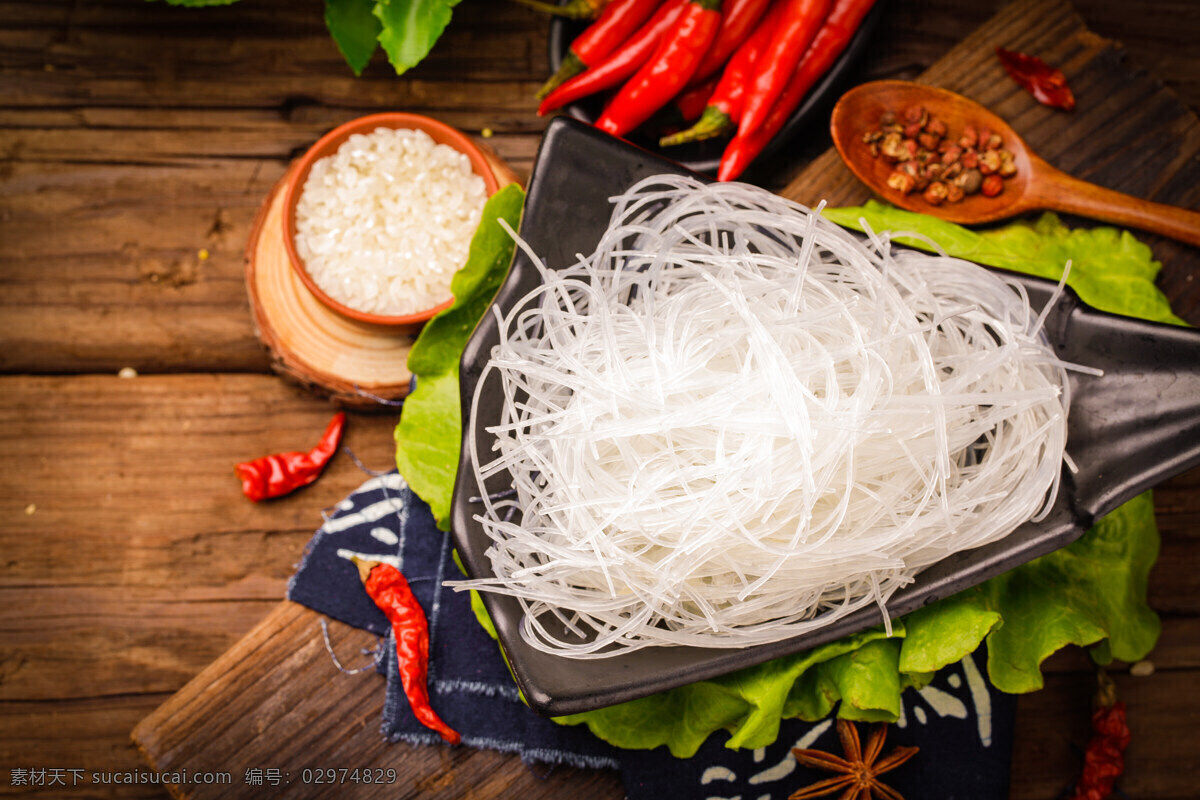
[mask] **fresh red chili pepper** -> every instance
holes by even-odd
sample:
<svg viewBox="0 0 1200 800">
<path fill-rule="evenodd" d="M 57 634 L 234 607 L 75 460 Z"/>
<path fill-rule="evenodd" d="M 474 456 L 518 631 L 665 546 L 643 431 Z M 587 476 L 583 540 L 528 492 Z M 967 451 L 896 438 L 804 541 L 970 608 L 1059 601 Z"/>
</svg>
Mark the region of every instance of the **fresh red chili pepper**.
<svg viewBox="0 0 1200 800">
<path fill-rule="evenodd" d="M 1034 96 L 1037 101 L 1045 105 L 1070 111 L 1075 107 L 1075 99 L 1061 70 L 1050 66 L 1037 57 L 996 47 L 995 51 L 1001 63 L 1009 75 L 1020 85 Z"/>
<path fill-rule="evenodd" d="M 682 120 L 690 122 L 695 120 L 701 116 L 719 83 L 719 77 L 713 76 L 707 80 L 683 91 L 673 100 L 672 104 Z"/>
<path fill-rule="evenodd" d="M 1086 750 L 1082 775 L 1070 800 L 1105 800 L 1113 792 L 1114 784 L 1124 771 L 1123 753 L 1131 739 L 1131 732 L 1127 724 L 1125 703 L 1116 700 L 1115 686 L 1104 671 L 1100 670 L 1098 674 L 1100 685 L 1092 717 L 1092 735 Z"/>
<path fill-rule="evenodd" d="M 757 61 L 756 74 L 747 91 L 738 132 L 748 132 L 760 127 L 784 91 L 819 30 L 825 22 L 831 5 L 830 0 L 783 0 L 785 8 L 781 22 L 766 49 Z"/>
<path fill-rule="evenodd" d="M 588 20 L 597 18 L 610 0 L 573 0 L 561 5 L 535 0 L 514 0 L 520 4 L 556 16 L 572 19 Z"/>
<path fill-rule="evenodd" d="M 730 58 L 715 89 L 708 100 L 695 125 L 685 131 L 660 139 L 660 146 L 666 147 L 693 141 L 700 141 L 729 133 L 735 130 L 743 108 L 747 83 L 752 79 L 756 62 L 770 41 L 781 19 L 782 4 L 775 4 L 755 29 Z"/>
<path fill-rule="evenodd" d="M 251 500 L 256 501 L 282 496 L 314 482 L 319 476 L 338 448 L 346 420 L 346 412 L 338 412 L 329 423 L 317 446 L 307 452 L 290 452 L 270 455 L 235 465 L 235 472 L 242 481 L 242 493 Z"/>
<path fill-rule="evenodd" d="M 599 18 L 573 40 L 558 70 L 539 90 L 537 97 L 541 99 L 570 78 L 597 64 L 621 45 L 647 20 L 660 4 L 662 0 L 613 0 L 604 9 Z"/>
<path fill-rule="evenodd" d="M 716 37 L 702 59 L 693 78 L 693 82 L 700 82 L 719 72 L 736 50 L 755 29 L 770 5 L 772 0 L 727 0 L 722 9 L 722 22 Z"/>
<path fill-rule="evenodd" d="M 597 127 L 615 136 L 624 136 L 669 102 L 691 79 L 704 53 L 711 44 L 720 25 L 721 13 L 721 0 L 689 0 L 674 29 L 667 34 L 652 57 L 621 89 L 596 122 Z"/>
<path fill-rule="evenodd" d="M 745 135 L 739 131 L 727 146 L 719 168 L 718 177 L 721 181 L 736 180 L 784 125 L 811 88 L 828 70 L 849 44 L 875 0 L 835 0 L 825 23 L 820 29 L 784 91 L 762 125 Z"/>
<path fill-rule="evenodd" d="M 447 742 L 455 745 L 460 743 L 461 735 L 442 721 L 431 706 L 428 690 L 429 634 L 425 613 L 413 594 L 406 579 L 398 569 L 388 564 L 353 558 L 368 594 L 390 622 L 397 647 L 398 665 L 403 689 L 415 716 L 422 724 L 436 732 Z"/>
<path fill-rule="evenodd" d="M 656 12 L 647 23 L 622 46 L 600 64 L 569 80 L 546 97 L 539 106 L 538 114 L 542 115 L 583 98 L 615 86 L 636 72 L 654 53 L 663 37 L 674 27 L 688 0 L 667 0 Z"/>
</svg>

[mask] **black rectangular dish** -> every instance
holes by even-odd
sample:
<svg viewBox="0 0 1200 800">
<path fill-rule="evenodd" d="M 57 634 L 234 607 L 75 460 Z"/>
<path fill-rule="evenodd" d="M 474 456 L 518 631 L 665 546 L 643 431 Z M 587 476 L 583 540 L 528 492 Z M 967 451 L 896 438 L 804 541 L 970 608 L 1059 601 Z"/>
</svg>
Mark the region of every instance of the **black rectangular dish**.
<svg viewBox="0 0 1200 800">
<path fill-rule="evenodd" d="M 944 559 L 921 573 L 914 584 L 898 591 L 888 603 L 888 612 L 896 618 L 1073 542 L 1102 516 L 1149 487 L 1200 463 L 1200 331 L 1153 323 L 1096 311 L 1068 291 L 1049 313 L 1044 330 L 1063 360 L 1104 370 L 1102 378 L 1072 372 L 1067 448 L 1080 471 L 1066 473 L 1055 505 L 1046 520 L 1025 524 L 998 542 Z M 599 660 L 577 660 L 540 652 L 520 637 L 522 609 L 514 598 L 486 592 L 483 597 L 520 688 L 532 709 L 549 716 L 576 713 L 619 703 L 814 647 L 879 624 L 879 610 L 871 606 L 813 632 L 776 643 L 737 650 L 655 646 Z M 552 269 L 574 263 L 577 253 L 590 253 L 610 220 L 610 199 L 644 177 L 665 173 L 692 174 L 681 166 L 624 143 L 573 120 L 559 118 L 549 124 L 532 173 L 520 234 Z M 470 406 L 483 368 L 499 339 L 496 318 L 488 313 L 464 350 L 460 373 L 465 438 L 453 500 L 452 529 L 455 544 L 471 577 L 491 575 L 486 553 L 490 540 L 474 517 L 480 506 L 470 498 L 509 489 L 499 474 L 482 487 L 474 484 L 467 441 L 488 436 L 483 428 L 499 417 L 500 392 L 482 397 L 476 430 L 468 426 Z M 503 311 L 540 282 L 538 271 L 520 249 L 495 302 Z M 1053 294 L 1054 283 L 1016 274 L 1039 310 Z"/>
</svg>

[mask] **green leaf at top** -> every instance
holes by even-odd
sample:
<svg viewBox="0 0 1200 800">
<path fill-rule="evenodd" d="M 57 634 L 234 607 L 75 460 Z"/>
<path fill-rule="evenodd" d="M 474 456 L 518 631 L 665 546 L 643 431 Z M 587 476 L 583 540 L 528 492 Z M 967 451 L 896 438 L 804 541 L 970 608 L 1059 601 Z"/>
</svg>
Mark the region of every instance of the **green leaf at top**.
<svg viewBox="0 0 1200 800">
<path fill-rule="evenodd" d="M 417 65 L 430 51 L 450 21 L 452 14 L 451 10 L 460 0 L 378 0 L 373 11 L 383 25 L 379 40 L 388 56 L 390 62 L 398 75 Z"/>
<path fill-rule="evenodd" d="M 416 389 L 406 398 L 399 424 L 395 431 L 397 468 L 414 492 L 429 505 L 440 529 L 447 531 L 462 436 L 458 365 L 466 342 L 502 284 L 516 245 L 498 222 L 502 218 L 515 230 L 519 224 L 524 194 L 517 184 L 509 184 L 487 201 L 465 264 L 452 278 L 451 289 L 455 301 L 426 324 L 409 354 L 408 367 L 417 379 Z"/>
<path fill-rule="evenodd" d="M 378 45 L 378 38 L 382 28 L 380 20 L 374 15 L 375 0 L 325 0 L 325 23 L 340 52 L 356 75 L 361 75 Z"/>
</svg>

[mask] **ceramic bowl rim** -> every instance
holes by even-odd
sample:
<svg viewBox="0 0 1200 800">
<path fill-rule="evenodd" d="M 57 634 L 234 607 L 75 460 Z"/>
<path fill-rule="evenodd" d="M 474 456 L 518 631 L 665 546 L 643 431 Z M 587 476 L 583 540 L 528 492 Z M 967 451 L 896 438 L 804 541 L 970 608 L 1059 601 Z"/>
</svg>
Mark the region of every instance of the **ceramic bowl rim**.
<svg viewBox="0 0 1200 800">
<path fill-rule="evenodd" d="M 443 122 L 423 115 L 406 112 L 384 112 L 356 118 L 337 126 L 318 139 L 295 163 L 285 185 L 283 205 L 283 229 L 284 243 L 290 265 L 297 276 L 318 301 L 338 314 L 360 322 L 390 326 L 412 326 L 421 324 L 452 304 L 453 298 L 433 307 L 405 315 L 383 315 L 352 308 L 332 298 L 321 289 L 309 273 L 295 245 L 296 227 L 296 207 L 303 192 L 304 184 L 314 164 L 320 159 L 335 152 L 339 146 L 353 134 L 370 132 L 380 127 L 423 130 L 439 144 L 446 144 L 467 156 L 475 173 L 483 179 L 489 198 L 499 190 L 499 182 L 486 155 L 465 133 Z"/>
</svg>

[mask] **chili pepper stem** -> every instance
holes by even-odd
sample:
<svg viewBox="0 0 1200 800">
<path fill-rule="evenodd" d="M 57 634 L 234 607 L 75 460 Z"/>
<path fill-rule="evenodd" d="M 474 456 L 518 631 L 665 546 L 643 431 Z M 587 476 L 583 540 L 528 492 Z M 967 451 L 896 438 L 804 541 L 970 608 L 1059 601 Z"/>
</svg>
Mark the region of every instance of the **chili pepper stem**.
<svg viewBox="0 0 1200 800">
<path fill-rule="evenodd" d="M 537 92 L 536 96 L 538 100 L 543 100 L 553 91 L 568 80 L 584 71 L 587 67 L 575 53 L 568 51 L 555 74 L 548 79 Z"/>
<path fill-rule="evenodd" d="M 701 116 L 691 128 L 669 136 L 663 137 L 659 140 L 660 146 L 666 147 L 709 139 L 724 135 L 734 130 L 734 123 L 730 116 L 714 106 L 707 106 Z"/>
<path fill-rule="evenodd" d="M 1097 672 L 1098 689 L 1095 698 L 1095 704 L 1100 707 L 1105 707 L 1112 706 L 1116 701 L 1116 688 L 1115 684 L 1104 668 L 1098 665 Z"/>
<path fill-rule="evenodd" d="M 541 12 L 565 18 L 583 20 L 592 19 L 598 14 L 598 8 L 586 0 L 574 0 L 564 5 L 557 5 L 546 2 L 538 2 L 538 0 L 512 0 L 517 3 Z"/>
<path fill-rule="evenodd" d="M 363 559 L 353 555 L 350 560 L 354 563 L 357 568 L 361 580 L 364 584 L 366 582 L 372 569 L 382 562 L 371 560 Z"/>
</svg>

